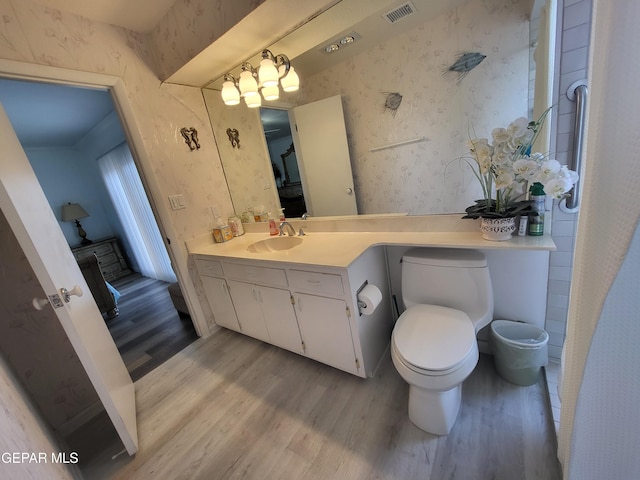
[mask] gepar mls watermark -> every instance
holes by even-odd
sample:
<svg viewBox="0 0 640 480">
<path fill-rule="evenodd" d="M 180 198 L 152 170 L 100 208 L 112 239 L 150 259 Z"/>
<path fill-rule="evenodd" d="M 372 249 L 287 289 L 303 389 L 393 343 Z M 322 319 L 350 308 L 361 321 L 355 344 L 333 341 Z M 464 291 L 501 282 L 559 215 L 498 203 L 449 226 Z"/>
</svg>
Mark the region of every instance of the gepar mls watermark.
<svg viewBox="0 0 640 480">
<path fill-rule="evenodd" d="M 77 464 L 79 460 L 78 452 L 3 452 L 0 456 L 0 463 L 5 464 L 59 464 Z"/>
</svg>

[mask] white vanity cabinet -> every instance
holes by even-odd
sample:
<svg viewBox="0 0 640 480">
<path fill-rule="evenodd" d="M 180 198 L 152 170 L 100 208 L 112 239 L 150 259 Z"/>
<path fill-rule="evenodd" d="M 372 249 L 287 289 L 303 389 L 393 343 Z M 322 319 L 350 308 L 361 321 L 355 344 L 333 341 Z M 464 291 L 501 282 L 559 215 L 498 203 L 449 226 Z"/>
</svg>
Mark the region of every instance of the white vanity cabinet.
<svg viewBox="0 0 640 480">
<path fill-rule="evenodd" d="M 236 309 L 237 316 L 243 328 L 242 332 L 271 344 L 299 353 L 303 353 L 302 342 L 295 313 L 292 305 L 291 294 L 288 290 L 246 283 L 238 281 L 229 280 L 231 296 Z"/>
<path fill-rule="evenodd" d="M 388 285 L 383 247 L 372 249 L 348 268 L 210 256 L 196 256 L 196 264 L 217 324 L 234 330 L 361 377 L 372 376 L 389 342 L 392 323 Z M 367 281 L 373 282 L 384 291 L 384 303 L 375 314 L 362 319 L 357 306 L 357 289 Z M 213 294 L 218 290 L 228 293 L 217 298 Z M 220 315 L 223 310 L 228 312 L 226 319 Z M 219 286 L 217 282 L 223 282 L 228 289 Z M 230 302 L 233 311 L 227 311 Z"/>
<path fill-rule="evenodd" d="M 298 353 L 303 353 L 302 342 L 294 309 L 292 303 L 292 297 L 288 287 L 286 271 L 280 264 L 266 266 L 261 264 L 225 261 L 222 266 L 230 288 L 230 292 L 243 333 L 267 342 Z"/>
<path fill-rule="evenodd" d="M 209 305 L 217 325 L 237 331 L 242 331 L 229 293 L 229 288 L 227 282 L 224 278 L 221 263 L 218 261 L 202 259 L 196 262 L 198 271 L 205 293 Z"/>
</svg>

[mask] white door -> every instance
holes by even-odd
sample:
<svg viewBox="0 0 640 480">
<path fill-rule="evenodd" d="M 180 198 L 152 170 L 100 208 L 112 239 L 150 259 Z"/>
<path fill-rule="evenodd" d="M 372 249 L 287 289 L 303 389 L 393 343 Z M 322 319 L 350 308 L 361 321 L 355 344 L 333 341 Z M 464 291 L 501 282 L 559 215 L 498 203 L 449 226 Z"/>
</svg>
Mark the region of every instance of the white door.
<svg viewBox="0 0 640 480">
<path fill-rule="evenodd" d="M 53 309 L 90 379 L 128 453 L 132 456 L 138 449 L 134 385 L 84 279 L 25 154 L 3 109 L 0 104 L 0 206 L 51 304 L 44 307 Z M 87 294 L 80 296 L 71 296 L 68 302 L 62 299 L 61 288 L 71 290 L 76 285 Z"/>
<path fill-rule="evenodd" d="M 357 211 L 352 172 L 341 97 L 336 96 L 291 109 L 290 118 L 292 126 L 292 133 L 302 182 L 305 201 L 308 213 L 313 216 L 356 215 Z"/>
</svg>

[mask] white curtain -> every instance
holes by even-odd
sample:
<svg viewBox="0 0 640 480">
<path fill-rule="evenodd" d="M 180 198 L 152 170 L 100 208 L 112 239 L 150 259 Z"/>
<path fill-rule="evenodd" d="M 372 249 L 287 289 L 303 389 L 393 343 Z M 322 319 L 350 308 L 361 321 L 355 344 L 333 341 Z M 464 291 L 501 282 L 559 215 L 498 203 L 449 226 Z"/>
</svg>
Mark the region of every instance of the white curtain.
<svg viewBox="0 0 640 480">
<path fill-rule="evenodd" d="M 98 159 L 98 164 L 108 191 L 120 220 L 125 230 L 126 236 L 142 275 L 167 282 L 175 282 L 176 278 L 174 273 L 165 247 L 132 156 L 127 144 L 123 143 Z"/>
<path fill-rule="evenodd" d="M 640 233 L 637 228 L 640 217 L 640 137 L 637 132 L 640 121 L 640 64 L 637 60 L 640 49 L 640 2 L 636 0 L 594 0 L 594 19 L 591 40 L 590 99 L 585 157 L 584 192 L 579 218 L 565 347 L 558 457 L 563 464 L 564 478 L 580 480 L 640 478 L 640 379 Z"/>
</svg>

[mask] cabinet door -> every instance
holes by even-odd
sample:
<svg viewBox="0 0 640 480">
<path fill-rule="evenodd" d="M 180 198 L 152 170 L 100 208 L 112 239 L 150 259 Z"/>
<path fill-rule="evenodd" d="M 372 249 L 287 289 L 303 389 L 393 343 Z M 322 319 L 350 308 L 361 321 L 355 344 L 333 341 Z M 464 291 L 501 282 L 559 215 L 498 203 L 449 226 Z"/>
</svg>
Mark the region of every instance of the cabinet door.
<svg viewBox="0 0 640 480">
<path fill-rule="evenodd" d="M 225 279 L 202 276 L 201 279 L 209 305 L 217 325 L 237 331 L 241 330 L 231 298 L 228 289 Z"/>
<path fill-rule="evenodd" d="M 262 315 L 261 306 L 258 300 L 258 291 L 259 287 L 251 284 L 229 280 L 230 293 L 237 316 L 239 322 L 243 333 L 266 342 L 270 343 L 268 331 Z"/>
<path fill-rule="evenodd" d="M 296 294 L 296 306 L 300 330 L 306 349 L 306 355 L 321 362 L 351 373 L 358 373 L 356 359 L 345 301 L 305 294 Z"/>
<path fill-rule="evenodd" d="M 294 309 L 291 300 L 291 293 L 287 290 L 279 289 L 268 287 L 258 287 L 258 299 L 260 303 L 264 319 L 268 330 L 271 343 L 280 347 L 299 353 L 303 353 L 302 342 Z"/>
</svg>

